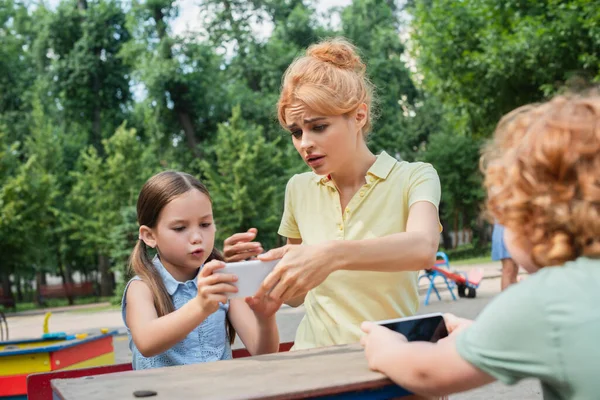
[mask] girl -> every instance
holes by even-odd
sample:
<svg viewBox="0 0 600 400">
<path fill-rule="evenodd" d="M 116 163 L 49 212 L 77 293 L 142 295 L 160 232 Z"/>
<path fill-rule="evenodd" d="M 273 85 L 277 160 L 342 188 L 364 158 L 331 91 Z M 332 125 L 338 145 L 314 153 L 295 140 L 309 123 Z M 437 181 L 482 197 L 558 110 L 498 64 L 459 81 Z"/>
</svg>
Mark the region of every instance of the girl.
<svg viewBox="0 0 600 400">
<path fill-rule="evenodd" d="M 284 301 L 293 306 L 305 303 L 306 314 L 297 331 L 294 349 L 299 349 L 358 342 L 361 334 L 360 323 L 365 320 L 387 319 L 414 314 L 418 309 L 417 272 L 434 264 L 441 229 L 437 209 L 440 198 L 440 183 L 436 172 L 430 164 L 401 162 L 384 152 L 374 155 L 367 146 L 367 136 L 371 129 L 373 88 L 365 74 L 365 67 L 354 46 L 344 39 L 325 40 L 308 48 L 305 54 L 290 65 L 285 74 L 278 106 L 279 122 L 290 134 L 290 139 L 300 155 L 312 171 L 294 176 L 289 180 L 286 191 L 285 207 L 279 233 L 286 238 L 288 245 L 258 256 L 262 260 L 282 258 L 272 274 L 267 277 L 256 297 L 261 298 L 268 294 L 275 301 Z M 235 235 L 226 242 L 224 251 L 231 260 L 259 254 L 260 244 L 250 242 L 257 232 L 252 229 L 249 233 Z"/>
<path fill-rule="evenodd" d="M 138 242 L 131 256 L 130 266 L 136 275 L 126 286 L 122 304 L 122 315 L 129 334 L 134 370 L 230 359 L 235 331 L 252 355 L 277 352 L 279 340 L 275 314 L 282 302 L 233 299 L 228 303 L 227 295 L 238 290 L 231 284 L 237 280 L 235 275 L 213 273 L 225 266 L 213 244 L 216 228 L 213 220 L 211 199 L 205 186 L 191 175 L 167 170 L 154 176 L 143 185 L 137 204 L 137 218 L 140 225 Z M 148 247 L 156 250 L 156 255 L 152 260 L 148 254 Z"/>
<path fill-rule="evenodd" d="M 485 308 L 475 322 L 448 315 L 446 321 L 451 336 L 435 344 L 425 343 L 407 343 L 403 336 L 367 322 L 362 327 L 367 334 L 362 340 L 370 367 L 383 372 L 406 389 L 422 394 L 443 395 L 470 389 L 498 380 L 511 385 L 526 377 L 538 378 L 542 384 L 544 399 L 597 399 L 600 392 L 600 347 L 596 344 L 600 336 L 600 169 L 600 95 L 589 96 L 558 97 L 546 104 L 524 107 L 510 114 L 501 121 L 486 157 L 485 180 L 488 195 L 487 206 L 493 217 L 505 227 L 505 243 L 515 261 L 531 273 L 539 271 L 524 281 L 510 287 Z"/>
</svg>

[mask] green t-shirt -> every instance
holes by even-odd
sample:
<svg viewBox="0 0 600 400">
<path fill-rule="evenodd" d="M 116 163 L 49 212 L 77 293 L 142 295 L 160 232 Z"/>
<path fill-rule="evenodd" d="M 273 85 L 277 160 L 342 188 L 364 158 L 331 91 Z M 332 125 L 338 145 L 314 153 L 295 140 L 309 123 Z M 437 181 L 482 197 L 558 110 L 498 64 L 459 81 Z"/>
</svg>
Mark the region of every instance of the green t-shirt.
<svg viewBox="0 0 600 400">
<path fill-rule="evenodd" d="M 524 378 L 532 377 L 540 379 L 545 399 L 579 399 L 583 400 L 600 399 L 600 260 L 582 257 L 561 267 L 544 268 L 522 282 L 510 287 L 485 308 L 474 323 L 457 337 L 457 348 L 461 357 L 493 377 L 507 384 L 513 384 Z"/>
</svg>

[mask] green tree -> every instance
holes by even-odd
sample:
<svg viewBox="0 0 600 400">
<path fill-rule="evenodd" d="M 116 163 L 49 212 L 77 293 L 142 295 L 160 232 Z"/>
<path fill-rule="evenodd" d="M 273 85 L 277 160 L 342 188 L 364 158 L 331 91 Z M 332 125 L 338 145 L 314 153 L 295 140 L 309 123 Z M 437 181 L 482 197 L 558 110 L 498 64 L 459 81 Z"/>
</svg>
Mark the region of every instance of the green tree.
<svg viewBox="0 0 600 400">
<path fill-rule="evenodd" d="M 82 153 L 76 170 L 72 173 L 75 183 L 67 200 L 69 211 L 71 238 L 81 241 L 83 248 L 89 257 L 98 256 L 98 268 L 101 275 L 101 295 L 108 296 L 113 294 L 113 276 L 111 272 L 110 255 L 116 250 L 112 237 L 114 228 L 123 223 L 122 208 L 134 205 L 142 185 L 154 172 L 160 170 L 160 166 L 144 143 L 140 142 L 135 130 L 126 128 L 123 124 L 112 137 L 103 141 L 103 149 L 106 156 L 102 158 L 92 145 Z"/>
<path fill-rule="evenodd" d="M 98 151 L 102 151 L 101 139 L 110 137 L 126 116 L 129 102 L 131 98 L 129 87 L 129 68 L 119 56 L 122 47 L 131 38 L 125 26 L 125 15 L 118 0 L 69 0 L 60 2 L 55 12 L 48 12 L 42 20 L 42 30 L 36 43 L 39 65 L 43 67 L 46 83 L 45 88 L 54 102 L 58 102 L 60 111 L 59 120 L 70 125 L 64 126 L 68 132 L 83 131 L 87 133 L 88 140 Z"/>
<path fill-rule="evenodd" d="M 46 254 L 46 241 L 51 237 L 51 232 L 48 228 L 56 218 L 55 200 L 58 193 L 56 179 L 53 175 L 47 173 L 36 156 L 30 156 L 20 163 L 18 159 L 24 156 L 17 142 L 7 143 L 4 134 L 0 133 L 0 245 L 5 253 L 0 262 L 0 273 L 2 277 L 3 289 L 6 294 L 11 294 L 10 274 L 20 276 L 24 266 L 29 265 L 38 271 L 45 271 L 53 261 L 52 255 Z"/>
<path fill-rule="evenodd" d="M 445 106 L 447 117 L 457 131 L 477 135 L 488 136 L 501 116 L 520 105 L 536 101 L 554 93 L 574 77 L 590 80 L 600 80 L 600 9 L 596 3 L 585 0 L 505 1 L 501 3 L 491 0 L 470 0 L 464 1 L 439 0 L 414 2 L 413 12 L 414 18 L 412 39 L 415 43 L 414 52 L 427 89 L 439 97 Z"/>
<path fill-rule="evenodd" d="M 376 109 L 379 116 L 374 125 L 374 133 L 370 140 L 370 146 L 376 151 L 385 150 L 392 154 L 399 154 L 404 158 L 411 158 L 414 151 L 409 144 L 412 130 L 411 120 L 414 114 L 414 105 L 419 96 L 403 59 L 405 48 L 400 39 L 400 22 L 398 18 L 398 9 L 394 2 L 381 0 L 353 0 L 352 4 L 343 9 L 341 16 L 342 26 L 342 34 L 350 39 L 360 49 L 367 64 L 367 72 L 377 90 L 377 103 Z"/>
<path fill-rule="evenodd" d="M 178 152 L 178 157 L 184 158 L 186 163 L 192 161 L 191 155 L 197 158 L 202 156 L 202 142 L 210 138 L 216 131 L 217 124 L 227 119 L 230 111 L 226 97 L 224 76 L 221 70 L 222 60 L 213 47 L 194 39 L 174 36 L 168 24 L 178 15 L 178 8 L 174 1 L 164 0 L 133 1 L 132 9 L 127 23 L 135 39 L 125 47 L 122 53 L 128 64 L 134 68 L 133 77 L 138 84 L 143 86 L 147 94 L 144 106 L 153 109 L 152 116 L 155 120 L 147 121 L 153 126 L 148 131 L 161 141 L 164 146 L 182 143 L 188 147 Z"/>
<path fill-rule="evenodd" d="M 441 217 L 446 235 L 450 230 L 457 232 L 462 228 L 474 229 L 481 235 L 482 228 L 476 224 L 483 196 L 483 190 L 481 189 L 482 177 L 478 170 L 480 143 L 469 136 L 459 135 L 443 132 L 430 135 L 429 141 L 419 158 L 434 165 L 440 177 L 442 192 Z M 449 238 L 444 236 L 444 247 L 450 248 Z"/>
<path fill-rule="evenodd" d="M 229 235 L 255 227 L 259 229 L 261 242 L 268 248 L 280 244 L 276 234 L 283 208 L 283 200 L 288 162 L 284 159 L 284 154 L 279 148 L 277 140 L 267 142 L 260 127 L 242 120 L 240 108 L 236 107 L 229 122 L 220 125 L 216 139 L 210 150 L 215 159 L 202 160 L 200 165 L 213 201 L 214 213 L 217 225 L 217 246 Z"/>
</svg>

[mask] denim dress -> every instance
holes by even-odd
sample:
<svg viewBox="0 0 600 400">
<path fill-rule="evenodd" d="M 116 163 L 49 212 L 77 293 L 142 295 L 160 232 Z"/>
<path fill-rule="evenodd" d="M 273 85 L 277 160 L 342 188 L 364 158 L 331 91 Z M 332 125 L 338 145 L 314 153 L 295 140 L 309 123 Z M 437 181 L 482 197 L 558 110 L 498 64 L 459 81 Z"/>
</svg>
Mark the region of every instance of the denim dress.
<svg viewBox="0 0 600 400">
<path fill-rule="evenodd" d="M 181 341 L 163 353 L 150 357 L 143 356 L 136 347 L 126 320 L 126 293 L 131 282 L 135 280 L 142 280 L 137 275 L 128 282 L 124 292 L 121 309 L 123 320 L 127 329 L 130 349 L 133 357 L 132 364 L 135 370 L 199 363 L 231 359 L 232 353 L 226 330 L 226 320 L 229 304 L 221 304 L 218 310 L 212 314 L 193 330 Z M 195 298 L 198 292 L 197 282 L 195 278 L 184 282 L 177 281 L 165 268 L 156 256 L 152 262 L 163 280 L 166 289 L 172 300 L 175 310 L 179 309 L 189 301 Z"/>
</svg>

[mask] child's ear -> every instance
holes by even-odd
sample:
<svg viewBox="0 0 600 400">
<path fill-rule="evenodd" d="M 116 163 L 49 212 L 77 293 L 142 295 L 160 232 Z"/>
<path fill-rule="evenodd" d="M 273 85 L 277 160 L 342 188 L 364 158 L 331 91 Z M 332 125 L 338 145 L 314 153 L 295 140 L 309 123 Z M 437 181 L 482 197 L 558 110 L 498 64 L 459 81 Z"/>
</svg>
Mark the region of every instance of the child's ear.
<svg viewBox="0 0 600 400">
<path fill-rule="evenodd" d="M 144 241 L 144 242 L 148 247 L 155 248 L 156 246 L 156 239 L 155 239 L 153 231 L 148 227 L 144 225 L 142 225 L 139 229 L 139 238 Z"/>
</svg>

